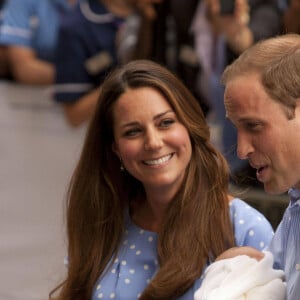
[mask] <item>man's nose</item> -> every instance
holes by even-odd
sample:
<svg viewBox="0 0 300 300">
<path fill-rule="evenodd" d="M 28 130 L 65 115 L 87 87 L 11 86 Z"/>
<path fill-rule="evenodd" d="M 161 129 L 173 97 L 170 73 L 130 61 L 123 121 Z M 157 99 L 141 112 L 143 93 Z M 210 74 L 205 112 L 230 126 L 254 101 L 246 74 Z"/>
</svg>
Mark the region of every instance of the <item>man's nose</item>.
<svg viewBox="0 0 300 300">
<path fill-rule="evenodd" d="M 252 145 L 251 138 L 245 134 L 241 133 L 238 132 L 237 141 L 237 154 L 240 159 L 248 159 L 250 154 L 254 151 L 254 149 Z"/>
</svg>

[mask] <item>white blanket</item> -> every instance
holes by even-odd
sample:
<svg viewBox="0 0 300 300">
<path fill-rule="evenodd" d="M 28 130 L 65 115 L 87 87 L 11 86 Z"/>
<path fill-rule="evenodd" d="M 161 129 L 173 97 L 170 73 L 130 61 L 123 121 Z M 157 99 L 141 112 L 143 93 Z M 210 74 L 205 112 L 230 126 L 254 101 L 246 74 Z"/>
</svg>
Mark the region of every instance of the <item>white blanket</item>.
<svg viewBox="0 0 300 300">
<path fill-rule="evenodd" d="M 264 258 L 259 261 L 246 255 L 240 255 L 235 257 L 214 262 L 206 269 L 201 287 L 197 290 L 194 296 L 194 300 L 285 300 L 286 286 L 283 280 L 284 276 L 284 272 L 281 270 L 277 270 L 273 269 L 273 255 L 269 252 L 264 252 L 265 254 Z"/>
</svg>

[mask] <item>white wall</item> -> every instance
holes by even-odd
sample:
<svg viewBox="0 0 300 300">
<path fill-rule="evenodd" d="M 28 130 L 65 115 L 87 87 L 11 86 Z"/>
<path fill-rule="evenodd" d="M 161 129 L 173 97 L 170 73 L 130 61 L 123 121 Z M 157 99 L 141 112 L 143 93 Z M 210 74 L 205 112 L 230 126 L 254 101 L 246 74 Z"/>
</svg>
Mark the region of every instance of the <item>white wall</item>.
<svg viewBox="0 0 300 300">
<path fill-rule="evenodd" d="M 48 299 L 48 293 L 64 276 L 66 270 L 63 264 L 63 260 L 66 253 L 65 234 L 65 227 L 63 218 L 65 194 L 69 180 L 80 153 L 85 131 L 85 127 L 74 129 L 66 124 L 61 107 L 53 102 L 46 87 L 35 87 L 19 85 L 7 82 L 0 82 L 0 299 L 7 300 L 39 300 Z"/>
</svg>

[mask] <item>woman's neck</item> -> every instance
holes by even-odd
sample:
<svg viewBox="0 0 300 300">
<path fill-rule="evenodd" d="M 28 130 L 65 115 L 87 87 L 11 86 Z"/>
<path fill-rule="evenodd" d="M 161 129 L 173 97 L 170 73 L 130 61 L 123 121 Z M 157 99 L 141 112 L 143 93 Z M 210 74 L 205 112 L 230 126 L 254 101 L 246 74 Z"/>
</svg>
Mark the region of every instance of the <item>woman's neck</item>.
<svg viewBox="0 0 300 300">
<path fill-rule="evenodd" d="M 134 223 L 140 227 L 146 230 L 157 232 L 159 232 L 162 224 L 165 217 L 165 214 L 169 206 L 169 205 L 173 198 L 173 193 L 172 196 L 161 193 L 151 194 L 148 193 L 145 199 L 139 199 L 133 202 L 131 206 L 131 217 Z"/>
</svg>

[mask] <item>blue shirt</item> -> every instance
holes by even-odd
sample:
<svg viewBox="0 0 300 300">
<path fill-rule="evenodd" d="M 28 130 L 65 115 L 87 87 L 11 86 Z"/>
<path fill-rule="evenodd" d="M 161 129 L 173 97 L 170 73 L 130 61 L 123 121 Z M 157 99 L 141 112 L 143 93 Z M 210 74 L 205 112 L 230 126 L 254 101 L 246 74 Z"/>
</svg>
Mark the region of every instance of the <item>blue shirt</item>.
<svg viewBox="0 0 300 300">
<path fill-rule="evenodd" d="M 11 45 L 28 47 L 34 50 L 39 58 L 48 61 L 53 61 L 56 47 L 58 30 L 61 18 L 67 14 L 71 8 L 66 0 L 10 0 L 5 3 L 3 9 L 2 24 L 0 28 L 0 45 Z"/>
<path fill-rule="evenodd" d="M 273 239 L 268 250 L 272 252 L 274 256 L 274 267 L 285 271 L 287 286 L 287 300 L 300 300 L 300 190 L 289 189 L 290 203 L 285 212 L 283 218 L 276 231 Z"/>
<path fill-rule="evenodd" d="M 137 226 L 128 218 L 127 220 L 125 236 L 124 236 L 116 259 L 111 266 L 106 272 L 103 278 L 99 279 L 94 288 L 92 300 L 106 299 L 131 300 L 138 299 L 140 295 L 157 271 L 159 267 L 157 255 L 157 234 L 153 232 L 147 231 L 142 229 Z M 230 204 L 230 213 L 232 222 L 234 229 L 235 238 L 237 246 L 251 246 L 260 250 L 268 245 L 273 236 L 273 230 L 270 224 L 263 215 L 240 199 L 233 199 Z M 195 291 L 200 287 L 201 281 L 201 277 L 194 282 L 194 285 L 183 295 L 176 300 L 193 300 Z"/>
</svg>

